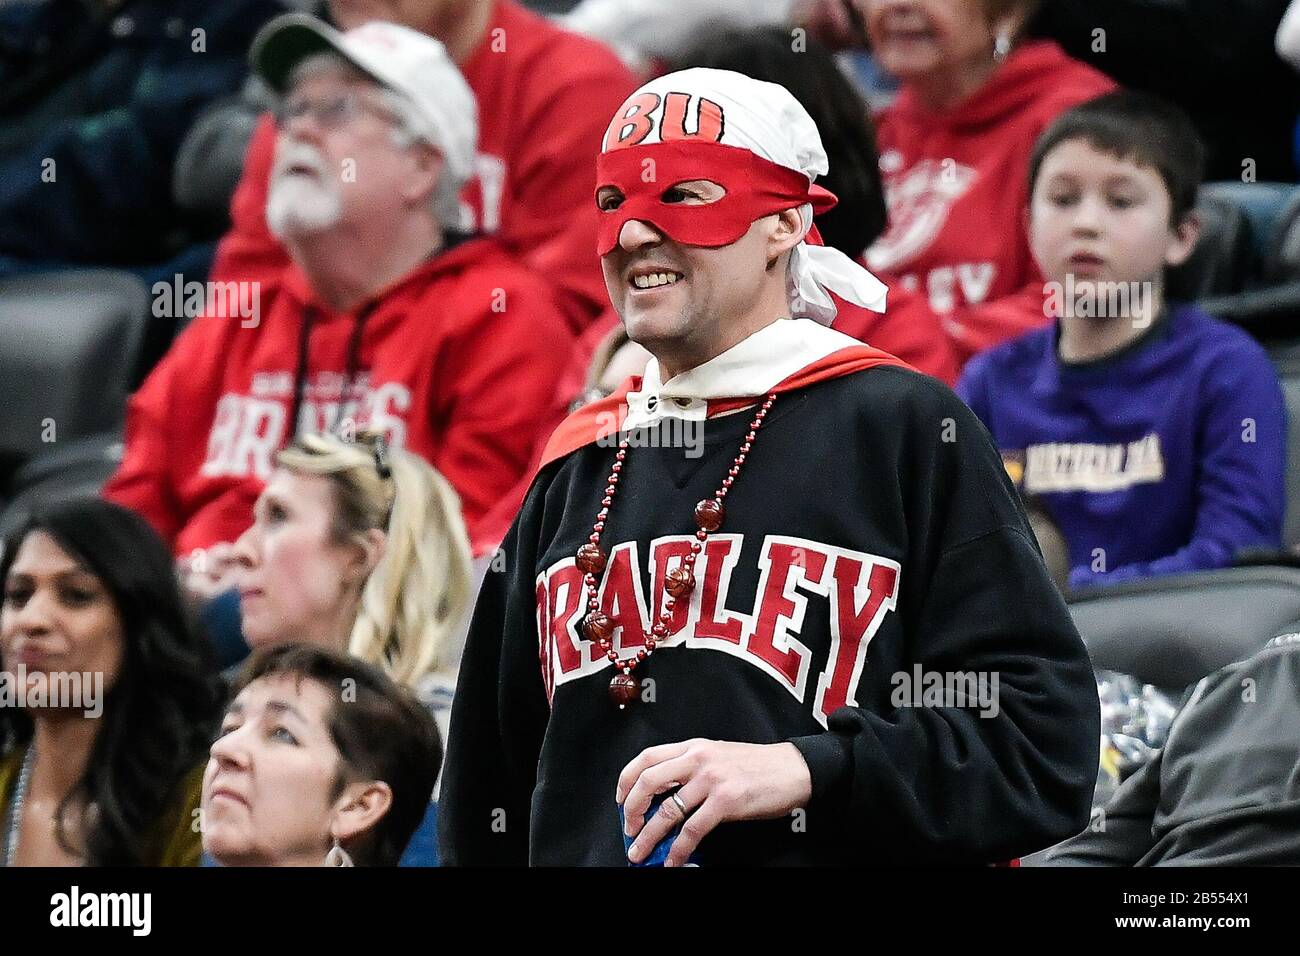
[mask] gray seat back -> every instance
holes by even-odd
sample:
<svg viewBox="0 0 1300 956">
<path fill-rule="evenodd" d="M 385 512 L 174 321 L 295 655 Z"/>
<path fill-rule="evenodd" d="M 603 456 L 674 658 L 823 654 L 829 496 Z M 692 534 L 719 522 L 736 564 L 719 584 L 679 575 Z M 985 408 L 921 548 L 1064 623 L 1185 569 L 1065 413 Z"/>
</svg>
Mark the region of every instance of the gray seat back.
<svg viewBox="0 0 1300 956">
<path fill-rule="evenodd" d="M 1143 682 L 1170 689 L 1182 688 L 1225 665 L 1249 656 L 1288 626 L 1300 620 L 1300 568 L 1265 566 L 1227 569 L 1089 589 L 1071 596 L 1070 611 L 1090 653 L 1094 667 L 1133 675 Z"/>
<path fill-rule="evenodd" d="M 1239 292 L 1245 283 L 1250 267 L 1250 226 L 1242 209 L 1229 199 L 1212 195 L 1203 195 L 1196 207 L 1201 220 L 1201 233 L 1189 258 L 1181 265 L 1167 270 L 1165 291 L 1168 299 L 1174 301 L 1192 301 Z"/>
<path fill-rule="evenodd" d="M 1300 375 L 1285 375 L 1280 380 L 1286 407 L 1287 419 L 1287 445 L 1285 482 L 1286 490 L 1286 508 L 1283 532 L 1283 546 L 1290 551 L 1300 545 Z"/>
<path fill-rule="evenodd" d="M 130 379 L 137 363 L 149 308 L 148 291 L 140 280 L 127 273 L 110 270 L 77 270 L 19 276 L 0 281 L 0 381 L 5 385 L 4 414 L 0 416 L 0 480 L 6 480 L 14 467 L 57 442 L 117 429 L 123 421 Z"/>
</svg>

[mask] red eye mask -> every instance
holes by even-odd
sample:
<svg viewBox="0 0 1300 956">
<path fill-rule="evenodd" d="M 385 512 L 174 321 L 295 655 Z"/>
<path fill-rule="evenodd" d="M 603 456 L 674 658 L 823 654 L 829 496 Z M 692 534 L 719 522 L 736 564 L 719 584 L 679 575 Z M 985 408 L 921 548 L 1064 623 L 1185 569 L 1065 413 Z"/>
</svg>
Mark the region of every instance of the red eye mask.
<svg viewBox="0 0 1300 956">
<path fill-rule="evenodd" d="M 732 244 L 741 238 L 758 218 L 811 203 L 816 215 L 833 207 L 837 201 L 833 194 L 819 186 L 810 186 L 807 175 L 771 162 L 745 149 L 711 142 L 681 141 L 619 148 L 600 154 L 597 163 L 597 192 L 608 185 L 617 188 L 625 198 L 617 208 L 601 213 L 596 251 L 604 257 L 615 248 L 624 225 L 633 219 L 647 223 L 679 244 L 714 248 Z M 676 184 L 703 179 L 720 184 L 727 192 L 720 200 L 704 205 L 664 202 L 662 196 Z"/>
</svg>

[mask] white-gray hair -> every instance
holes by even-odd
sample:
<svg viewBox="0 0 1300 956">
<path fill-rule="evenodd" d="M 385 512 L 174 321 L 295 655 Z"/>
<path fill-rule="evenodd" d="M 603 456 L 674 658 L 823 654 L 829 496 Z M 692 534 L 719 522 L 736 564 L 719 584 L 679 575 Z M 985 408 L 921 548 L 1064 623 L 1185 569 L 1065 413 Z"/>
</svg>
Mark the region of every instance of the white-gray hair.
<svg viewBox="0 0 1300 956">
<path fill-rule="evenodd" d="M 381 98 L 398 120 L 398 127 L 394 131 L 394 141 L 400 148 L 406 148 L 423 141 L 441 153 L 442 148 L 427 123 L 406 97 L 388 88 L 382 88 Z M 432 212 L 444 230 L 461 228 L 460 192 L 465 184 L 452 171 L 449 164 L 443 163 L 435 189 L 430 200 Z"/>
<path fill-rule="evenodd" d="M 380 91 L 380 98 L 396 119 L 396 127 L 392 134 L 393 143 L 403 150 L 423 141 L 441 152 L 442 148 L 429 124 L 415 107 L 406 97 L 384 85 L 336 51 L 326 50 L 308 56 L 295 66 L 289 77 L 288 86 L 292 87 L 307 76 L 325 69 L 342 67 L 357 76 L 375 84 Z M 460 193 L 465 183 L 453 173 L 449 165 L 444 163 L 429 202 L 429 208 L 443 231 L 462 228 Z"/>
</svg>

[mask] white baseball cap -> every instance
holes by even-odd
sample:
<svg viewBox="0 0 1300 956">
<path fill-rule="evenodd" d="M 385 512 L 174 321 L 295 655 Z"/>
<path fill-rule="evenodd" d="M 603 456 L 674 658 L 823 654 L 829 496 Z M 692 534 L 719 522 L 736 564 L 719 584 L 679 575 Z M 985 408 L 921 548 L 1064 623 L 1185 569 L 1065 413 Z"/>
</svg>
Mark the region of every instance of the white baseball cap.
<svg viewBox="0 0 1300 956">
<path fill-rule="evenodd" d="M 278 93 L 284 94 L 295 66 L 316 53 L 333 51 L 379 83 L 406 99 L 426 127 L 418 131 L 442 152 L 449 173 L 462 184 L 472 176 L 477 145 L 477 107 L 474 95 L 441 42 L 434 38 L 396 23 L 373 21 L 343 33 L 316 17 L 295 11 L 270 20 L 256 35 L 250 49 L 251 68 Z"/>
</svg>

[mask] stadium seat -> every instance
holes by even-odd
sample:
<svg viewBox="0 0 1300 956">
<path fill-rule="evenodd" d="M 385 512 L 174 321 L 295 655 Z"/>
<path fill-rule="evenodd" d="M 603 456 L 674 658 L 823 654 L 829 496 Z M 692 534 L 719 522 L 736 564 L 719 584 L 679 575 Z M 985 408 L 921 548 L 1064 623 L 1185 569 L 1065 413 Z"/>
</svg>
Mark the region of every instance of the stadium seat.
<svg viewBox="0 0 1300 956">
<path fill-rule="evenodd" d="M 1240 326 L 1260 340 L 1295 336 L 1300 326 L 1300 189 L 1290 184 L 1266 183 L 1217 182 L 1202 186 L 1202 202 L 1227 202 L 1236 206 L 1247 223 L 1247 257 L 1231 291 L 1223 292 L 1223 283 L 1201 283 L 1206 290 L 1197 297 L 1198 304 L 1209 313 Z M 1185 265 L 1175 275 L 1195 266 Z"/>
<path fill-rule="evenodd" d="M 1289 376 L 1284 370 L 1280 381 L 1286 405 L 1288 434 L 1285 480 L 1287 505 L 1283 531 L 1283 547 L 1289 550 L 1300 547 L 1300 375 L 1293 371 Z"/>
<path fill-rule="evenodd" d="M 1223 666 L 1253 654 L 1270 639 L 1300 619 L 1300 567 L 1242 567 L 1091 588 L 1070 594 L 1070 611 L 1090 653 L 1095 668 L 1125 673 L 1169 691 L 1178 691 Z"/>
<path fill-rule="evenodd" d="M 5 415 L 0 416 L 0 485 L 8 498 L 35 482 L 54 489 L 62 473 L 84 485 L 88 479 L 86 463 L 98 461 L 122 425 L 129 385 L 138 361 L 145 324 L 150 313 L 148 291 L 135 276 L 112 270 L 78 270 L 24 275 L 0 281 L 0 380 L 6 384 Z M 55 467 L 31 465 L 49 455 Z M 103 462 L 97 468 L 106 477 L 112 462 Z M 19 470 L 27 465 L 26 478 Z"/>
<path fill-rule="evenodd" d="M 1268 342 L 1280 338 L 1293 338 L 1300 330 L 1300 279 L 1276 285 L 1254 289 L 1234 295 L 1210 297 L 1196 303 L 1205 311 L 1212 315 L 1237 325 L 1262 342 Z"/>
<path fill-rule="evenodd" d="M 1267 283 L 1276 284 L 1300 280 L 1300 191 L 1297 191 L 1279 214 L 1273 229 L 1263 264 L 1263 277 Z"/>
<path fill-rule="evenodd" d="M 1269 342 L 1265 346 L 1280 378 L 1286 378 L 1291 377 L 1300 378 L 1300 338 L 1292 338 L 1288 340 L 1280 340 Z"/>
<path fill-rule="evenodd" d="M 1247 239 L 1250 256 L 1242 287 L 1248 288 L 1262 280 L 1266 283 L 1276 281 L 1265 274 L 1266 270 L 1264 264 L 1272 247 L 1280 218 L 1300 192 L 1293 183 L 1244 183 L 1237 180 L 1205 183 L 1200 189 L 1200 201 L 1211 199 L 1232 203 L 1242 212 L 1248 227 Z"/>
<path fill-rule="evenodd" d="M 1250 272 L 1251 254 L 1251 231 L 1246 215 L 1238 205 L 1229 199 L 1205 194 L 1196 207 L 1202 222 L 1201 235 L 1192 254 L 1184 264 L 1169 271 L 1166 291 L 1169 299 L 1179 301 L 1194 301 L 1213 296 L 1224 296 L 1241 291 Z"/>
<path fill-rule="evenodd" d="M 30 460 L 16 470 L 10 482 L 13 495 L 0 514 L 0 537 L 9 534 L 36 507 L 60 503 L 82 497 L 97 495 L 105 482 L 121 462 L 124 446 L 121 434 L 115 431 L 94 435 L 87 438 L 64 441 Z"/>
<path fill-rule="evenodd" d="M 1262 253 L 1262 260 L 1258 267 L 1260 279 L 1256 286 L 1234 295 L 1213 295 L 1198 302 L 1207 312 L 1239 325 L 1260 340 L 1268 340 L 1280 337 L 1294 338 L 1300 330 L 1300 190 L 1296 190 L 1276 216 L 1267 246 Z"/>
</svg>

